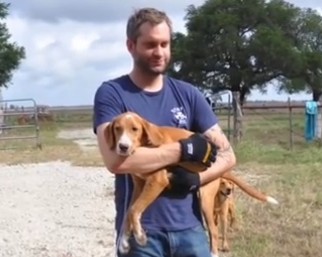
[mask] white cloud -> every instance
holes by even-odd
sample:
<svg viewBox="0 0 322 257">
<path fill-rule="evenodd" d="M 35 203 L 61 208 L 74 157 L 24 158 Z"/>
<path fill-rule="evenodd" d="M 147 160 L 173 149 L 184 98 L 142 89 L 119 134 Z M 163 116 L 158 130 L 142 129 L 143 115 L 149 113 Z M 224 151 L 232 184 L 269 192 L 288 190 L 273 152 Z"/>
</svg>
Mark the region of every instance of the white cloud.
<svg viewBox="0 0 322 257">
<path fill-rule="evenodd" d="M 322 7 L 317 7 L 316 9 L 321 16 L 322 14 Z"/>
<path fill-rule="evenodd" d="M 14 73 L 13 82 L 9 89 L 3 92 L 5 99 L 34 98 L 38 104 L 65 105 L 92 104 L 94 93 L 101 82 L 123 74 L 129 72 L 132 62 L 125 46 L 125 30 L 126 16 L 113 22 L 106 23 L 102 22 L 89 21 L 89 16 L 82 22 L 70 15 L 71 19 L 65 18 L 69 15 L 66 11 L 58 22 L 49 22 L 45 20 L 29 18 L 33 10 L 29 5 L 27 15 L 22 15 L 22 9 L 10 16 L 7 22 L 8 27 L 12 35 L 12 39 L 26 48 L 27 57 L 18 70 Z M 193 3 L 199 3 L 203 0 L 193 0 L 195 1 L 175 5 L 172 17 L 175 31 L 184 31 L 184 6 Z M 270 98 L 274 97 L 286 99 L 285 95 L 279 96 L 269 89 Z M 261 96 L 258 92 L 254 92 L 251 98 L 267 98 L 267 96 Z M 51 5 L 43 6 L 45 14 L 52 7 L 53 1 Z M 166 11 L 172 10 L 168 0 L 168 6 L 164 5 Z M 33 3 L 37 0 L 25 0 Z M 141 4 L 147 0 L 141 0 Z"/>
<path fill-rule="evenodd" d="M 26 48 L 27 57 L 22 63 L 19 69 L 14 74 L 13 83 L 8 90 L 4 90 L 4 95 L 5 99 L 33 98 L 40 104 L 60 105 L 91 104 L 95 90 L 99 86 L 102 81 L 107 80 L 125 73 L 129 72 L 132 62 L 130 57 L 127 52 L 125 45 L 125 21 L 105 24 L 98 23 L 67 21 L 52 24 L 41 21 L 24 19 L 18 16 L 10 16 L 7 22 L 8 27 L 12 35 L 12 39 Z M 173 17 L 176 30 L 184 31 L 184 23 L 182 17 Z"/>
<path fill-rule="evenodd" d="M 118 23 L 105 25 L 105 24 L 78 23 L 69 21 L 58 24 L 46 24 L 38 21 L 29 22 L 18 17 L 10 17 L 8 20 L 8 26 L 12 34 L 12 39 L 26 47 L 27 58 L 23 62 L 19 70 L 15 72 L 12 86 L 3 93 L 7 99 L 16 98 L 35 98 L 38 103 L 59 104 L 72 104 L 91 103 L 95 90 L 103 80 L 109 79 L 128 70 L 131 64 L 131 61 L 127 54 L 125 46 L 124 28 L 124 24 Z"/>
<path fill-rule="evenodd" d="M 12 10 L 21 15 L 30 19 L 39 20 L 55 23 L 64 20 L 72 20 L 80 22 L 85 22 L 89 21 L 98 23 L 107 22 L 123 21 L 134 8 L 149 7 L 154 7 L 167 12 L 171 16 L 181 13 L 187 5 L 193 4 L 198 5 L 204 2 L 204 0 L 175 1 L 171 0 L 157 0 L 151 1 L 147 0 L 125 1 L 108 1 L 74 0 L 63 1 L 55 0 L 7 0 L 12 3 Z"/>
</svg>

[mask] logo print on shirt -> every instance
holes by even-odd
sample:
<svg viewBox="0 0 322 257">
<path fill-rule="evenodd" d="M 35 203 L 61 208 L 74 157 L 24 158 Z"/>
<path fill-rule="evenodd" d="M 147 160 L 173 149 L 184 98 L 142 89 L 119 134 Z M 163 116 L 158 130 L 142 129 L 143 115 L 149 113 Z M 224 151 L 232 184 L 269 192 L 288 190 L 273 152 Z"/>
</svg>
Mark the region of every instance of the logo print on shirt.
<svg viewBox="0 0 322 257">
<path fill-rule="evenodd" d="M 187 117 L 184 113 L 184 111 L 183 107 L 176 107 L 172 109 L 171 110 L 171 111 L 178 124 L 179 125 L 183 125 L 183 126 L 187 125 Z"/>
</svg>

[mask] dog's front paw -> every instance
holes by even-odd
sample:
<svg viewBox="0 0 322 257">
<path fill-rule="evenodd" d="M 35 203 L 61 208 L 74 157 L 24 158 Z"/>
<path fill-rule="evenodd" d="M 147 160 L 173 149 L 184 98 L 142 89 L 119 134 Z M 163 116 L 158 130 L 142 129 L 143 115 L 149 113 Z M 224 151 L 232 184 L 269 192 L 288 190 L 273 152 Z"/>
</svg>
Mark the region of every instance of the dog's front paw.
<svg viewBox="0 0 322 257">
<path fill-rule="evenodd" d="M 120 253 L 122 254 L 126 254 L 130 251 L 129 236 L 127 235 L 122 235 L 120 242 L 119 249 Z"/>
<path fill-rule="evenodd" d="M 222 248 L 222 252 L 229 252 L 230 250 L 228 244 L 229 243 L 224 243 Z"/>
<path fill-rule="evenodd" d="M 138 231 L 140 232 L 134 233 L 134 236 L 137 243 L 141 246 L 145 246 L 147 242 L 147 238 L 146 233 L 142 230 Z"/>
</svg>

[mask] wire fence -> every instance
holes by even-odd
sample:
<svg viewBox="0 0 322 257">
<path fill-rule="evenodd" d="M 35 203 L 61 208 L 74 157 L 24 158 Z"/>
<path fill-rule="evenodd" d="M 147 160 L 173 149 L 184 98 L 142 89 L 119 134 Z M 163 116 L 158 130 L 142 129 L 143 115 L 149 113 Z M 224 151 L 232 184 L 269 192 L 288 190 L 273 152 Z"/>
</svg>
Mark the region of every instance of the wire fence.
<svg viewBox="0 0 322 257">
<path fill-rule="evenodd" d="M 305 136 L 305 126 L 306 118 L 305 103 L 299 103 L 295 104 L 289 101 L 287 104 L 280 105 L 244 106 L 243 111 L 244 115 L 243 120 L 243 128 L 244 140 L 255 140 L 260 143 L 265 144 L 279 144 L 286 148 L 293 149 L 297 146 L 301 147 L 303 146 L 307 146 L 311 143 L 315 144 L 321 147 L 321 114 L 322 106 L 318 106 L 319 112 L 319 117 L 317 126 L 319 130 L 318 136 L 314 138 L 311 142 L 307 142 Z"/>
<path fill-rule="evenodd" d="M 255 142 L 259 144 L 277 144 L 289 149 L 300 146 L 300 147 L 309 145 L 304 136 L 305 122 L 305 103 L 294 103 L 290 102 L 281 104 L 267 103 L 247 104 L 242 108 L 243 112 L 242 124 L 243 132 L 242 140 Z M 82 127 L 87 128 L 92 126 L 93 108 L 91 105 L 86 107 L 48 108 L 45 113 L 42 112 L 38 113 L 38 119 L 40 130 L 48 128 L 80 128 Z M 221 126 L 231 140 L 233 139 L 236 119 L 231 105 L 224 104 L 217 107 L 215 112 L 218 117 Z M 13 125 L 21 123 L 17 116 L 12 115 L 7 117 L 6 122 L 7 126 Z M 315 139 L 313 143 L 321 146 L 321 137 Z M 28 107 L 22 110 L 29 112 Z M 322 107 L 319 105 L 320 113 Z M 25 122 L 29 122 L 28 118 Z"/>
</svg>

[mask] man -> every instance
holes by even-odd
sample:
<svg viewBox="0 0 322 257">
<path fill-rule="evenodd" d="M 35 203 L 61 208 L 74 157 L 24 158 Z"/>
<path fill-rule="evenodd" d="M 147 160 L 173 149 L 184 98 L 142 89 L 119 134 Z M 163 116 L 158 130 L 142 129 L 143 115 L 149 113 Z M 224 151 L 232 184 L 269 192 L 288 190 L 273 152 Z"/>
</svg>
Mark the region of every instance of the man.
<svg viewBox="0 0 322 257">
<path fill-rule="evenodd" d="M 171 182 L 175 190 L 163 192 L 147 209 L 142 216 L 142 224 L 148 236 L 147 246 L 142 247 L 138 245 L 132 237 L 130 242 L 131 250 L 127 255 L 118 254 L 118 256 L 135 257 L 161 257 L 165 256 L 180 257 L 211 257 L 206 235 L 203 228 L 197 193 L 199 186 L 220 177 L 223 173 L 235 165 L 235 155 L 226 137 L 219 126 L 217 120 L 203 95 L 194 87 L 188 83 L 168 77 L 163 74 L 170 60 L 171 22 L 165 13 L 153 8 L 143 8 L 135 12 L 129 19 L 127 25 L 127 48 L 133 59 L 133 69 L 129 74 L 103 83 L 97 90 L 94 101 L 94 131 L 97 135 L 100 151 L 105 164 L 109 171 L 115 174 L 116 232 L 120 235 L 125 212 L 128 206 L 132 190 L 131 177 L 125 173 L 134 172 L 150 172 L 180 161 L 187 153 L 187 143 L 192 144 L 194 149 L 199 149 L 193 152 L 190 159 L 197 161 L 201 160 L 207 146 L 207 140 L 197 136 L 192 137 L 179 143 L 166 144 L 154 149 L 150 149 L 143 147 L 138 148 L 134 154 L 128 157 L 120 157 L 110 150 L 104 138 L 104 129 L 115 116 L 127 111 L 134 111 L 144 118 L 155 124 L 179 127 L 202 133 L 218 147 L 215 163 L 206 171 L 199 174 L 194 174 L 179 167 L 171 170 L 174 175 Z M 119 242 L 117 238 L 117 249 Z"/>
</svg>

